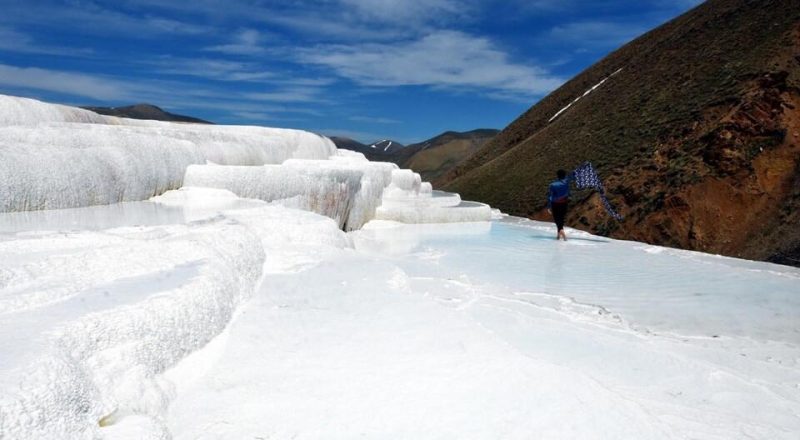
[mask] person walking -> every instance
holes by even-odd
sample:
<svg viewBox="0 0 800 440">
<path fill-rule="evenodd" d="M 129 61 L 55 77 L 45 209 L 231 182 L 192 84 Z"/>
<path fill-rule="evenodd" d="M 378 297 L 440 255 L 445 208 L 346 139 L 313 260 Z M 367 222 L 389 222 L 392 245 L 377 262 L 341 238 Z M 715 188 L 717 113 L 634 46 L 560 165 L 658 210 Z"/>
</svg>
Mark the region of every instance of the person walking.
<svg viewBox="0 0 800 440">
<path fill-rule="evenodd" d="M 549 187 L 547 209 L 552 215 L 557 228 L 557 240 L 562 239 L 566 242 L 567 238 L 564 229 L 564 223 L 568 208 L 570 193 L 570 183 L 575 177 L 574 171 L 568 175 L 565 170 L 559 169 L 556 174 L 557 180 L 553 181 Z"/>
</svg>

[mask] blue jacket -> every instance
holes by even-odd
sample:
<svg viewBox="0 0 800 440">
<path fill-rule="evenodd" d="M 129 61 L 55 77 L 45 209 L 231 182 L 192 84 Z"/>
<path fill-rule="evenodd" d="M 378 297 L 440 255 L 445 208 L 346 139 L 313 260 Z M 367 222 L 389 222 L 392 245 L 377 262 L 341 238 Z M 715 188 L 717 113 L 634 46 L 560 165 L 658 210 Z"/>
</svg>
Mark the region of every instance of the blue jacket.
<svg viewBox="0 0 800 440">
<path fill-rule="evenodd" d="M 556 180 L 551 183 L 549 187 L 548 200 L 547 207 L 550 208 L 554 202 L 559 203 L 567 202 L 570 196 L 570 183 L 574 178 L 575 174 L 573 172 L 563 179 Z"/>
</svg>

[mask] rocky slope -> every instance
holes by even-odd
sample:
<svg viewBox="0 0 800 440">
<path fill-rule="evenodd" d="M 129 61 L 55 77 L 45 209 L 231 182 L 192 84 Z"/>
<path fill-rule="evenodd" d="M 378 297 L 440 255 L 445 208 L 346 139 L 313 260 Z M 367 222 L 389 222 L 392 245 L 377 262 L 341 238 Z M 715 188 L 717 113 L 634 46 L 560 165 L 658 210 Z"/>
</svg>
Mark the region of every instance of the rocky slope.
<svg viewBox="0 0 800 440">
<path fill-rule="evenodd" d="M 149 120 L 210 124 L 210 122 L 197 118 L 170 113 L 154 105 L 148 104 L 135 104 L 135 105 L 120 107 L 82 107 L 85 109 L 104 115 L 122 117 L 134 119 Z"/>
<path fill-rule="evenodd" d="M 618 224 L 605 214 L 594 192 L 576 192 L 568 222 L 574 226 L 615 237 L 741 257 L 800 265 L 800 4 L 795 0 L 711 0 L 615 51 L 536 104 L 462 164 L 434 182 L 467 198 L 484 201 L 509 213 L 541 219 L 549 219 L 544 209 L 547 185 L 557 168 L 571 169 L 588 159 L 599 169 L 613 202 L 627 218 Z"/>
</svg>

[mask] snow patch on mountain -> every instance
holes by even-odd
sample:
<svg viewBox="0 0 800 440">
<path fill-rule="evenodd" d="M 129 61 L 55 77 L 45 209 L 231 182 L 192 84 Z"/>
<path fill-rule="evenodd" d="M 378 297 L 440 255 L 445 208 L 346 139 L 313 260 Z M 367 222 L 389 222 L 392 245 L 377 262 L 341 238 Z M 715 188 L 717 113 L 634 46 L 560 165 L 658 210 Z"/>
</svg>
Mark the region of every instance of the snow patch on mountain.
<svg viewBox="0 0 800 440">
<path fill-rule="evenodd" d="M 567 105 L 554 114 L 548 121 L 548 123 L 553 121 L 564 112 L 581 99 L 585 97 L 595 90 L 612 77 L 623 70 L 622 67 L 611 74 L 607 77 L 602 79 L 601 81 L 585 91 L 584 93 L 576 98 L 571 102 Z"/>
</svg>

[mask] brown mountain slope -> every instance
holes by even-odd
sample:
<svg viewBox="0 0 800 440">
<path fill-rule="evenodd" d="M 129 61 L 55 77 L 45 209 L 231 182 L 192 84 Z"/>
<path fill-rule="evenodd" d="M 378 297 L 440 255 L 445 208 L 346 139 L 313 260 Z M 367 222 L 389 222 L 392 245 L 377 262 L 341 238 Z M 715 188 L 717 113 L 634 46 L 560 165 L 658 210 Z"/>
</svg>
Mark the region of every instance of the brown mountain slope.
<svg viewBox="0 0 800 440">
<path fill-rule="evenodd" d="M 627 218 L 619 224 L 604 214 L 595 193 L 576 192 L 568 223 L 603 234 L 677 247 L 800 265 L 800 50 L 800 2 L 796 0 L 710 0 L 695 9 L 629 43 L 585 71 L 535 105 L 489 143 L 434 184 L 462 193 L 465 198 L 481 200 L 512 214 L 548 219 L 544 209 L 547 186 L 557 168 L 571 169 L 588 159 L 598 168 L 615 205 Z M 558 112 L 605 78 L 609 79 L 550 121 Z"/>
<path fill-rule="evenodd" d="M 408 168 L 420 174 L 424 180 L 429 181 L 437 178 L 451 169 L 475 152 L 500 131 L 493 129 L 478 129 L 467 132 L 458 132 L 448 131 L 421 143 L 410 145 L 397 153 L 398 157 L 393 161 L 403 168 Z"/>
</svg>

